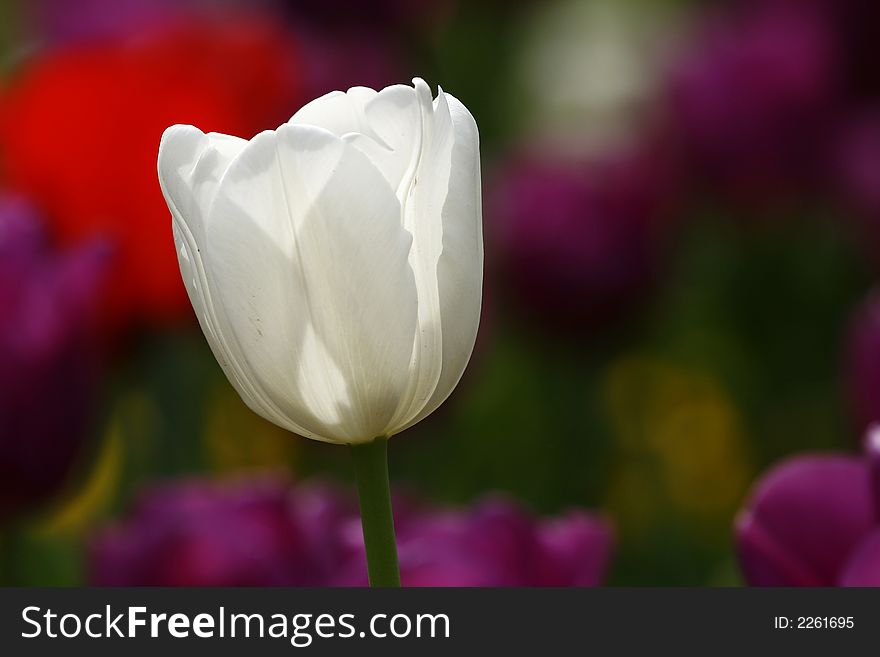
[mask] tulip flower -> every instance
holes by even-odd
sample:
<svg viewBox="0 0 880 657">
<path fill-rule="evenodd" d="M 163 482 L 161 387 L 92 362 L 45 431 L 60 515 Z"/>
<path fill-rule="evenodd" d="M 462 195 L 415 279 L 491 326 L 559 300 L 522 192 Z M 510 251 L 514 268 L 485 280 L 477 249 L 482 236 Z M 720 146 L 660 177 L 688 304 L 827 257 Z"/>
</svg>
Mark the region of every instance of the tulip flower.
<svg viewBox="0 0 880 657">
<path fill-rule="evenodd" d="M 197 122 L 210 129 L 253 135 L 266 124 L 286 119 L 292 106 L 299 106 L 301 83 L 295 43 L 286 31 L 261 14 L 233 14 L 221 20 L 184 19 L 136 33 L 136 38 L 123 35 L 77 42 L 66 47 L 41 50 L 24 60 L 6 86 L 0 104 L 0 150 L 3 154 L 3 175 L 10 185 L 30 195 L 44 212 L 55 240 L 67 247 L 98 237 L 112 239 L 117 252 L 102 305 L 106 329 L 122 329 L 141 322 L 174 322 L 190 311 L 164 221 L 168 212 L 157 191 L 155 176 L 155 146 L 165 128 L 174 122 Z"/>
<path fill-rule="evenodd" d="M 880 586 L 880 425 L 875 425 L 867 433 L 864 457 L 844 454 L 809 455 L 797 456 L 775 467 L 760 480 L 736 523 L 736 537 L 740 563 L 746 582 L 756 586 Z"/>
<path fill-rule="evenodd" d="M 4 194 L 0 196 L 0 524 L 47 501 L 63 487 L 86 448 L 97 400 L 99 377 L 99 355 L 93 328 L 95 310 L 108 267 L 107 247 L 94 241 L 67 252 L 57 252 L 50 247 L 34 209 L 20 197 Z"/>
<path fill-rule="evenodd" d="M 336 488 L 318 483 L 290 485 L 282 479 L 258 477 L 232 483 L 195 480 L 166 483 L 143 492 L 127 516 L 100 530 L 88 545 L 89 582 L 101 586 L 362 586 L 368 582 L 363 540 L 355 500 Z M 605 519 L 577 508 L 557 517 L 541 518 L 531 515 L 513 501 L 496 496 L 485 497 L 466 509 L 451 509 L 426 506 L 412 499 L 395 496 L 395 522 L 399 535 L 401 580 L 406 586 L 596 586 L 604 582 L 613 549 L 613 532 Z"/>
<path fill-rule="evenodd" d="M 661 167 L 661 160 L 651 149 L 635 153 L 625 152 L 583 163 L 532 157 L 518 157 L 498 175 L 491 196 L 489 225 L 496 240 L 508 293 L 534 317 L 579 335 L 585 330 L 596 329 L 623 317 L 648 296 L 662 269 L 664 246 L 676 197 L 674 179 Z"/>
<path fill-rule="evenodd" d="M 249 141 L 177 124 L 165 131 L 158 153 L 159 182 L 171 212 L 180 268 L 189 297 L 210 346 L 232 385 L 251 409 L 273 423 L 308 438 L 353 446 L 368 552 L 375 582 L 394 583 L 396 570 L 387 478 L 386 440 L 423 419 L 447 398 L 463 373 L 474 344 L 480 314 L 483 258 L 478 133 L 474 119 L 461 102 L 440 90 L 435 100 L 424 80 L 416 79 L 413 87 L 398 85 L 378 91 L 362 87 L 328 94 L 305 106 L 277 130 L 266 130 Z"/>
<path fill-rule="evenodd" d="M 737 7 L 733 11 L 712 14 L 674 64 L 668 87 L 671 112 L 693 175 L 727 198 L 759 207 L 802 189 L 824 173 L 814 170 L 821 161 L 816 155 L 822 148 L 839 85 L 837 51 L 833 32 L 823 14 L 801 2 L 790 5 L 771 3 Z"/>
</svg>

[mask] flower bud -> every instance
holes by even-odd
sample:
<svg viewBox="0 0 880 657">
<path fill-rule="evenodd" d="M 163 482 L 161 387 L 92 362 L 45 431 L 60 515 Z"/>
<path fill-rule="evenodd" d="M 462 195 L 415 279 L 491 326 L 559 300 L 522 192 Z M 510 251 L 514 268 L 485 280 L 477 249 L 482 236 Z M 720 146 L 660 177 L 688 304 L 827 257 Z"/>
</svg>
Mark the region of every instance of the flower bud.
<svg viewBox="0 0 880 657">
<path fill-rule="evenodd" d="M 328 442 L 354 444 L 396 434 L 427 416 L 451 393 L 471 355 L 480 314 L 483 261 L 478 133 L 473 117 L 459 101 L 441 90 L 434 100 L 426 83 L 416 78 L 413 87 L 398 85 L 378 91 L 362 87 L 328 94 L 304 106 L 281 128 L 264 131 L 250 141 L 179 125 L 168 128 L 162 139 L 158 160 L 159 180 L 171 213 L 181 271 L 192 305 L 218 362 L 246 404 L 264 418 L 300 435 Z"/>
</svg>

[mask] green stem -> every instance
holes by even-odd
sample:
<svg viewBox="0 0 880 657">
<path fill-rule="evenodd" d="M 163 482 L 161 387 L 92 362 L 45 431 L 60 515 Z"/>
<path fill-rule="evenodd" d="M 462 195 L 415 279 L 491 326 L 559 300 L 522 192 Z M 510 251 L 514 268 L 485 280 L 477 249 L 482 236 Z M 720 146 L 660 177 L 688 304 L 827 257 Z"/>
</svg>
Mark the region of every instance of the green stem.
<svg viewBox="0 0 880 657">
<path fill-rule="evenodd" d="M 390 494 L 387 459 L 387 438 L 380 437 L 368 443 L 352 445 L 352 453 L 357 484 L 368 567 L 370 585 L 374 587 L 400 587 L 400 580 Z"/>
</svg>

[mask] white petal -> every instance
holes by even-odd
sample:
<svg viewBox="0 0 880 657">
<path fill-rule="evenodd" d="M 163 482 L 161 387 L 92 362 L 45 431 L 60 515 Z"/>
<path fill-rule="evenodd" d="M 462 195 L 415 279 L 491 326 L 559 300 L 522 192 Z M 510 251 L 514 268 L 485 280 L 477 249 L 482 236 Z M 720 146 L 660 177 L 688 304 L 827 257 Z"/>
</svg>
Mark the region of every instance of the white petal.
<svg viewBox="0 0 880 657">
<path fill-rule="evenodd" d="M 427 187 L 418 193 L 420 219 L 433 216 L 439 211 L 442 222 L 442 251 L 436 263 L 442 342 L 442 365 L 439 377 L 430 396 L 420 410 L 407 420 L 400 430 L 411 426 L 431 413 L 447 398 L 459 381 L 472 353 L 479 323 L 482 297 L 483 253 L 481 181 L 478 129 L 472 115 L 460 101 L 441 90 L 435 103 L 435 134 L 424 172 L 419 173 L 420 185 Z M 450 138 L 452 142 L 448 160 L 445 159 Z M 428 247 L 436 250 L 436 243 Z M 449 133 L 439 136 L 450 128 Z"/>
<path fill-rule="evenodd" d="M 231 161 L 247 144 L 246 140 L 216 133 L 205 134 L 193 126 L 185 125 L 175 125 L 166 130 L 161 139 L 158 158 L 158 171 L 161 188 L 169 204 L 173 204 L 195 232 L 202 233 L 203 215 L 213 199 L 217 184 Z"/>
<path fill-rule="evenodd" d="M 183 281 L 195 313 L 212 352 L 229 380 L 249 406 L 262 415 L 287 428 L 294 430 L 277 411 L 264 407 L 241 365 L 241 360 L 225 339 L 220 327 L 224 317 L 222 308 L 214 308 L 204 262 L 205 234 L 205 218 L 219 182 L 232 160 L 248 143 L 243 140 L 213 133 L 206 135 L 194 127 L 178 125 L 167 129 L 162 137 L 158 159 L 158 168 L 160 185 L 172 215 L 173 234 Z"/>
<path fill-rule="evenodd" d="M 407 192 L 413 169 L 417 166 L 423 143 L 423 108 L 419 101 L 419 95 L 412 86 L 395 85 L 383 89 L 365 104 L 364 110 L 369 131 L 346 135 L 347 139 L 366 154 L 382 173 L 402 201 Z M 424 92 L 430 100 L 430 92 L 422 82 Z"/>
<path fill-rule="evenodd" d="M 290 120 L 288 124 L 297 125 L 309 125 L 324 128 L 340 138 L 347 133 L 356 132 L 371 135 L 369 126 L 366 122 L 365 105 L 378 94 L 375 90 L 365 87 L 352 87 L 347 93 L 339 91 L 333 91 L 310 102 L 297 111 Z"/>
<path fill-rule="evenodd" d="M 225 308 L 229 334 L 240 349 L 259 394 L 301 428 L 300 433 L 334 442 L 360 442 L 384 433 L 407 383 L 417 315 L 417 299 L 413 274 L 408 262 L 411 238 L 399 223 L 400 206 L 385 180 L 361 152 L 324 129 L 304 125 L 289 124 L 257 136 L 228 168 L 209 214 L 206 257 L 215 301 Z"/>
<path fill-rule="evenodd" d="M 401 198 L 403 226 L 414 236 L 409 262 L 414 272 L 419 300 L 418 316 L 419 328 L 413 353 L 410 383 L 395 413 L 392 431 L 397 431 L 422 410 L 433 394 L 442 371 L 442 328 L 437 270 L 437 265 L 442 249 L 442 230 L 441 211 L 448 187 L 451 152 L 454 137 L 448 111 L 435 113 L 430 91 L 424 81 L 416 78 L 414 92 L 416 109 L 419 113 L 419 131 L 414 143 L 414 158 L 404 177 L 397 195 Z"/>
<path fill-rule="evenodd" d="M 415 88 L 405 85 L 392 85 L 378 92 L 364 87 L 354 87 L 345 92 L 335 91 L 307 104 L 292 117 L 289 123 L 299 125 L 312 125 L 324 128 L 350 142 L 365 154 L 383 174 L 393 189 L 401 195 L 400 187 L 408 170 L 414 166 L 420 150 L 422 129 L 419 104 Z"/>
</svg>

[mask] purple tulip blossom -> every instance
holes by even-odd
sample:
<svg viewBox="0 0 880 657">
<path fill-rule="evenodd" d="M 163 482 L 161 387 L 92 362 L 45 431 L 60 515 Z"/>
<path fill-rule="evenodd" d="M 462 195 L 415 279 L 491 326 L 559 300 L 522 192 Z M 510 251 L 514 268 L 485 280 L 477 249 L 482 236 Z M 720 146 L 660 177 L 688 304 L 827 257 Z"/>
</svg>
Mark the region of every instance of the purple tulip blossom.
<svg viewBox="0 0 880 657">
<path fill-rule="evenodd" d="M 521 156 L 497 175 L 489 202 L 489 237 L 494 240 L 508 295 L 528 313 L 546 323 L 580 331 L 600 326 L 623 316 L 650 292 L 662 262 L 664 239 L 676 187 L 655 153 L 626 153 L 585 164 Z"/>
<path fill-rule="evenodd" d="M 746 583 L 756 586 L 880 586 L 880 425 L 868 431 L 864 457 L 837 454 L 801 456 L 790 459 L 775 467 L 760 480 L 736 523 L 736 537 L 740 563 Z"/>
<path fill-rule="evenodd" d="M 825 14 L 806 3 L 769 2 L 742 5 L 726 12 L 710 14 L 673 64 L 668 87 L 671 117 L 693 176 L 704 183 L 712 192 L 748 204 L 762 205 L 791 194 L 825 174 L 814 169 L 823 159 L 841 81 L 838 42 Z"/>
<path fill-rule="evenodd" d="M 564 516 L 542 520 L 531 517 L 511 501 L 500 498 L 486 498 L 467 512 L 416 513 L 400 522 L 400 557 L 404 583 L 413 586 L 554 586 L 563 587 L 600 585 L 604 579 L 610 559 L 611 539 L 609 526 L 604 521 L 581 511 L 572 511 Z"/>
<path fill-rule="evenodd" d="M 128 518 L 98 534 L 90 550 L 91 582 L 100 585 L 150 585 L 365 586 L 368 582 L 359 514 L 355 500 L 333 488 L 314 484 L 290 486 L 282 479 L 262 479 L 226 485 L 197 481 L 168 484 L 145 493 Z M 486 498 L 471 509 L 458 511 L 426 508 L 400 497 L 395 503 L 400 566 L 404 586 L 593 586 L 601 583 L 607 570 L 612 547 L 611 530 L 604 520 L 578 510 L 552 519 L 535 519 L 509 500 Z"/>
<path fill-rule="evenodd" d="M 93 329 L 94 314 L 107 258 L 106 249 L 94 244 L 68 253 L 54 253 L 48 246 L 41 227 L 30 206 L 18 198 L 0 194 L 0 519 L 45 501 L 64 483 L 84 445 L 96 399 L 98 366 Z"/>
</svg>

